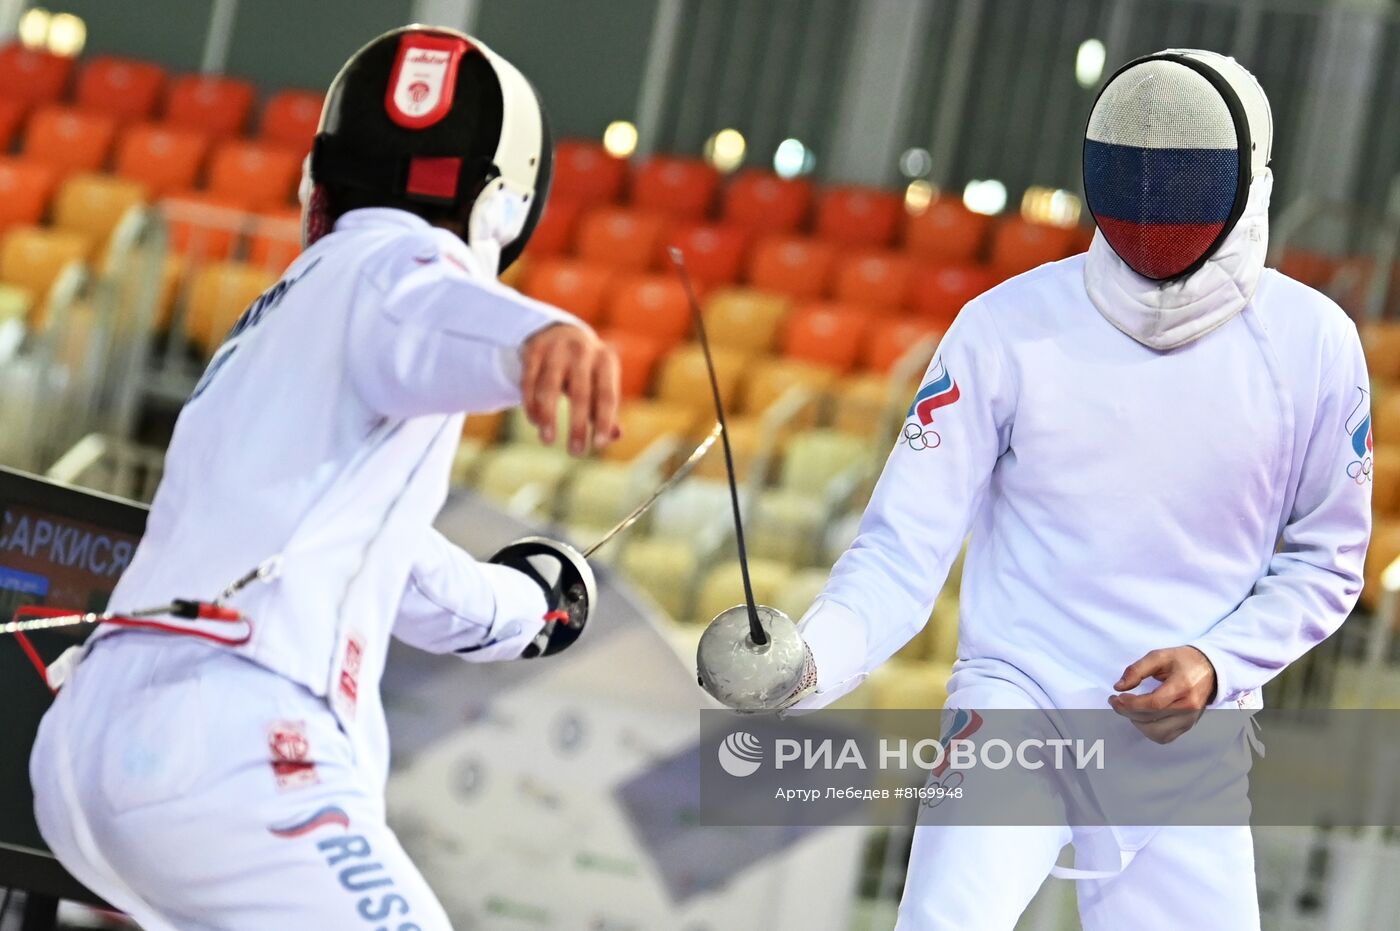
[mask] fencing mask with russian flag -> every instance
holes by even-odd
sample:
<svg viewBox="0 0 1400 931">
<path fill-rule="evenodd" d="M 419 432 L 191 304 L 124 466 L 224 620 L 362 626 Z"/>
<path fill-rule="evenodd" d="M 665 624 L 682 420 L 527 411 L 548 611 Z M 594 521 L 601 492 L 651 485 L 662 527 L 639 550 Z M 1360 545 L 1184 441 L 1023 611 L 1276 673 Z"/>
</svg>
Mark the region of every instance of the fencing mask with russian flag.
<svg viewBox="0 0 1400 931">
<path fill-rule="evenodd" d="M 1272 141 L 1272 119 L 1268 100 L 1257 80 L 1232 58 L 1208 51 L 1175 49 L 1136 59 L 1118 70 L 1102 88 L 1089 116 L 1083 152 L 1083 178 L 1087 205 L 1106 242 L 1131 270 L 1153 281 L 1177 280 L 1198 270 L 1223 243 L 1242 215 L 1252 179 L 1267 169 Z"/>
</svg>

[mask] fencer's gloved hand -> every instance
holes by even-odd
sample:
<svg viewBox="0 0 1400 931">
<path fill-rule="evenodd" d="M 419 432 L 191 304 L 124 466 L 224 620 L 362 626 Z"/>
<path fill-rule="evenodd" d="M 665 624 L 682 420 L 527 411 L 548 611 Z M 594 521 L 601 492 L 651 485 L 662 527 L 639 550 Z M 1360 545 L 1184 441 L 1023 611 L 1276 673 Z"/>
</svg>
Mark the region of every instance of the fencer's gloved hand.
<svg viewBox="0 0 1400 931">
<path fill-rule="evenodd" d="M 789 617 L 781 611 L 765 605 L 753 606 L 765 638 L 763 643 L 755 642 L 748 605 L 738 605 L 723 612 L 715 618 L 702 636 L 697 652 L 697 679 L 700 686 L 728 708 L 745 712 L 783 711 L 811 694 L 817 686 L 817 671 L 813 653 Z"/>
<path fill-rule="evenodd" d="M 525 659 L 556 654 L 572 645 L 581 635 L 590 617 L 597 600 L 596 580 L 591 568 L 584 557 L 569 545 L 541 537 L 527 537 L 506 546 L 490 558 L 489 562 L 506 566 L 520 572 L 538 584 L 545 593 L 546 605 L 545 624 L 521 655 Z"/>
</svg>

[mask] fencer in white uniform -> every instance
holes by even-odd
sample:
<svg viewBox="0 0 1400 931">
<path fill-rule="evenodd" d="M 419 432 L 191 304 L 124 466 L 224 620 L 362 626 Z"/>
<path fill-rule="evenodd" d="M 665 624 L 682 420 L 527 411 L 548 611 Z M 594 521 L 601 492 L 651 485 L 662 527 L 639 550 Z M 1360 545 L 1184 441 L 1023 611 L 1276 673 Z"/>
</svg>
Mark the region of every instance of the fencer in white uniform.
<svg viewBox="0 0 1400 931">
<path fill-rule="evenodd" d="M 178 418 L 145 536 L 112 597 L 113 611 L 133 611 L 182 597 L 211 599 L 255 567 L 266 575 L 228 599 L 252 624 L 252 638 L 240 646 L 215 645 L 188 635 L 102 627 L 44 719 L 31 761 L 38 823 L 46 841 L 73 875 L 148 929 L 354 929 L 445 931 L 450 921 L 384 821 L 389 745 L 378 684 L 391 638 L 474 662 L 530 656 L 560 623 L 546 587 L 512 565 L 478 562 L 433 530 L 466 413 L 530 403 L 544 434 L 553 433 L 553 401 L 563 389 L 575 403 L 574 448 L 580 450 L 589 428 L 611 435 L 616 413 L 616 359 L 581 321 L 499 285 L 495 277 L 523 247 L 547 193 L 550 144 L 541 108 L 521 74 L 476 40 L 445 30 L 417 27 L 381 36 L 352 58 L 331 89 L 308 175 L 308 248 L 234 326 Z"/>
<path fill-rule="evenodd" d="M 1138 708 L 1157 690 L 1179 707 L 1259 708 L 1261 686 L 1340 626 L 1358 597 L 1370 527 L 1371 445 L 1367 375 L 1356 328 L 1340 308 L 1323 295 L 1265 267 L 1270 189 L 1268 103 L 1248 71 L 1220 55 L 1170 52 L 1131 64 L 1109 82 L 1091 117 L 1085 155 L 1085 192 L 1100 227 L 1088 252 L 1017 276 L 969 303 L 943 338 L 853 541 L 801 625 L 817 670 L 817 686 L 797 707 L 821 707 L 848 692 L 917 633 L 970 530 L 962 583 L 958 656 L 949 685 L 949 707 L 1049 709 Z M 1078 889 L 1083 926 L 1092 931 L 1258 928 L 1249 827 L 1166 827 L 1095 832 L 1113 848 Z M 1075 834 L 1069 827 L 924 826 L 916 830 L 898 926 L 903 931 L 1009 931 Z"/>
</svg>

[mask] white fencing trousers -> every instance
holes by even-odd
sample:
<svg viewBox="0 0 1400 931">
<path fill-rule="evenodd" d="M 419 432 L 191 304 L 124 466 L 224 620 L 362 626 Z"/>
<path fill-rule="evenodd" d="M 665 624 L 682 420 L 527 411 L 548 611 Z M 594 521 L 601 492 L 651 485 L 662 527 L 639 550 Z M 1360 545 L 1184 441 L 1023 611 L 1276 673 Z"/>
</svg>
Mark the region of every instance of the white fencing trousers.
<svg viewBox="0 0 1400 931">
<path fill-rule="evenodd" d="M 1187 928 L 1203 931 L 1256 931 L 1260 928 L 1251 833 L 1247 826 L 1162 827 L 1119 873 L 1109 878 L 1076 881 L 1081 924 L 1085 931 L 1177 931 Z M 896 931 L 1011 931 L 1071 838 L 1070 828 L 1059 826 L 928 826 L 916 828 Z"/>
<path fill-rule="evenodd" d="M 147 931 L 290 931 L 297 928 L 385 931 L 450 931 L 451 925 L 440 904 L 385 823 L 383 802 L 353 765 L 350 744 L 321 699 L 276 674 L 227 652 L 183 636 L 126 632 L 99 642 L 76 671 L 43 721 L 30 762 L 37 818 L 43 837 L 66 868 L 89 888 L 133 917 Z"/>
</svg>

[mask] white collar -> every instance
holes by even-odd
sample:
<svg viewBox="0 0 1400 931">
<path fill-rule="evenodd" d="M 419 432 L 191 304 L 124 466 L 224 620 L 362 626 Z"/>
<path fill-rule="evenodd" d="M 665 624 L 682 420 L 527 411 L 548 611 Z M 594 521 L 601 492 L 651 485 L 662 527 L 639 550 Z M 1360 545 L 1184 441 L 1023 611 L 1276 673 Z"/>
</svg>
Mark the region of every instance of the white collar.
<svg viewBox="0 0 1400 931">
<path fill-rule="evenodd" d="M 1217 328 L 1243 311 L 1253 296 L 1263 270 L 1268 244 L 1268 209 L 1272 186 L 1272 173 L 1266 168 L 1251 184 L 1245 209 L 1238 223 L 1212 257 L 1200 269 L 1183 279 L 1161 283 L 1143 277 L 1132 271 L 1104 240 L 1100 231 L 1095 233 L 1084 266 L 1084 280 L 1089 297 L 1101 314 L 1118 329 L 1148 347 L 1163 350 L 1179 347 Z"/>
<path fill-rule="evenodd" d="M 333 229 L 337 231 L 344 229 L 364 228 L 374 226 L 396 226 L 406 228 L 427 229 L 432 226 L 420 216 L 401 209 L 385 207 L 368 207 L 348 211 L 336 220 Z"/>
</svg>

